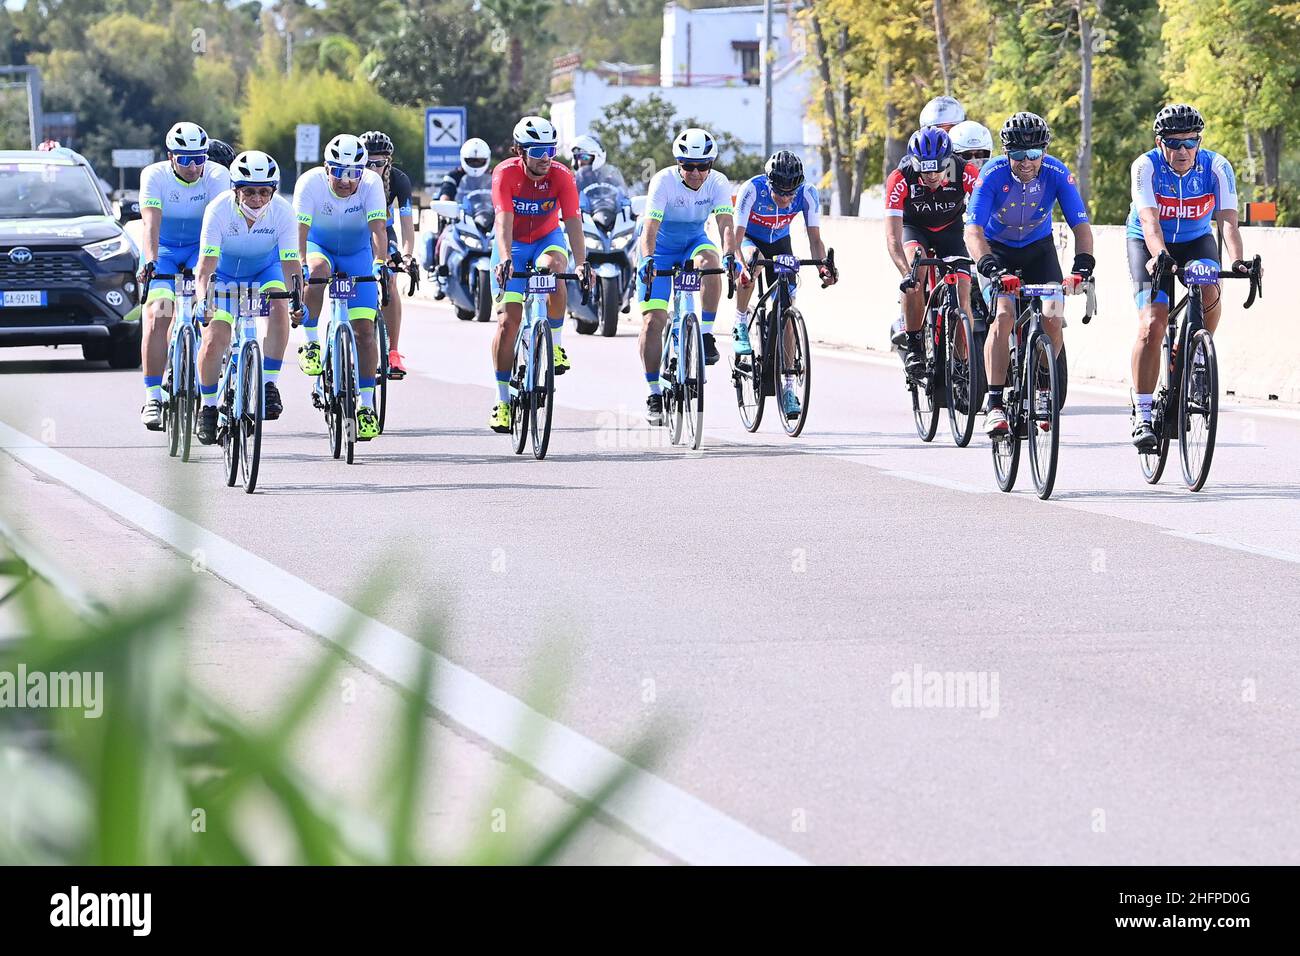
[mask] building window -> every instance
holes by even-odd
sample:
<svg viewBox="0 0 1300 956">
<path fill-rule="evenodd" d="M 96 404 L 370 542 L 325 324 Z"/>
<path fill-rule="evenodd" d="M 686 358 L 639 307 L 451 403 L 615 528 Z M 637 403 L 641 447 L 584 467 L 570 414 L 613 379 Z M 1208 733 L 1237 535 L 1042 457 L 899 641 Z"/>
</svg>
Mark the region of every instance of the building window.
<svg viewBox="0 0 1300 956">
<path fill-rule="evenodd" d="M 732 41 L 733 48 L 739 52 L 740 56 L 741 71 L 744 81 L 750 85 L 758 85 L 760 81 L 760 60 L 759 43 L 755 41 Z"/>
</svg>

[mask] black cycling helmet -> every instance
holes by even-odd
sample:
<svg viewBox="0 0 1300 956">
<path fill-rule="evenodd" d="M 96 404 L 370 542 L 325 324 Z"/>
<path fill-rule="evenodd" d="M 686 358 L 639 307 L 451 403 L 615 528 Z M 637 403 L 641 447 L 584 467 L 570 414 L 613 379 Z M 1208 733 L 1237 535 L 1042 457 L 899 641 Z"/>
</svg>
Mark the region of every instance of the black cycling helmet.
<svg viewBox="0 0 1300 956">
<path fill-rule="evenodd" d="M 1018 112 L 1009 118 L 1004 124 L 1000 132 L 1000 139 L 1005 149 L 1045 149 L 1052 139 L 1048 124 L 1039 115 L 1029 112 Z"/>
<path fill-rule="evenodd" d="M 1169 134 L 1188 133 L 1199 133 L 1205 128 L 1205 122 L 1203 116 L 1195 107 L 1182 103 L 1166 105 L 1157 113 L 1153 125 L 1155 135 L 1163 137 Z"/>
<path fill-rule="evenodd" d="M 802 161 L 795 153 L 789 150 L 779 150 L 768 159 L 765 165 L 765 171 L 769 184 L 774 190 L 785 193 L 792 193 L 806 181 Z"/>
<path fill-rule="evenodd" d="M 235 150 L 228 143 L 213 138 L 209 143 L 207 150 L 208 158 L 224 167 L 229 168 L 235 159 L 236 155 Z"/>
<path fill-rule="evenodd" d="M 377 130 L 372 130 L 362 133 L 359 137 L 370 155 L 381 154 L 392 154 L 394 150 L 394 145 L 389 135 Z"/>
</svg>

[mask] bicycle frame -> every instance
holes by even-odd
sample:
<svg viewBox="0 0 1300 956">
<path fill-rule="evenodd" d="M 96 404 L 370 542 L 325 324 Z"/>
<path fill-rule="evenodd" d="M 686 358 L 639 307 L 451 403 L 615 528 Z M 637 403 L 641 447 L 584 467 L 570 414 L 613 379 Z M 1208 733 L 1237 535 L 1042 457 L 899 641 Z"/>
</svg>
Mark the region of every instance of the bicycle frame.
<svg viewBox="0 0 1300 956">
<path fill-rule="evenodd" d="M 680 289 L 679 284 L 683 277 L 690 275 L 700 276 L 723 271 L 719 270 L 697 270 L 692 268 L 675 267 L 669 270 L 656 270 L 658 274 L 667 274 L 672 276 L 671 302 L 670 313 L 661 338 L 661 370 L 668 365 L 671 343 L 678 343 L 677 348 L 680 353 L 681 327 L 687 314 L 693 312 L 698 316 L 698 297 L 701 289 Z M 675 370 L 674 384 L 680 388 L 687 384 L 687 371 L 683 362 L 677 362 Z M 696 346 L 702 356 L 704 347 L 701 328 L 697 322 Z M 692 280 L 686 279 L 687 284 L 691 284 Z"/>
<path fill-rule="evenodd" d="M 259 307 L 255 312 L 252 307 L 252 294 L 241 293 L 236 317 L 233 325 L 231 341 L 219 382 L 218 394 L 223 400 L 219 402 L 218 432 L 222 426 L 230 427 L 233 422 L 237 422 L 250 410 L 243 408 L 244 384 L 249 362 L 240 360 L 240 356 L 247 352 L 249 356 L 255 356 L 260 364 L 260 344 L 257 337 L 257 318 L 269 316 L 269 300 L 259 295 Z M 234 391 L 227 414 L 225 399 L 232 387 Z M 262 417 L 262 397 L 259 393 L 257 413 L 258 418 Z"/>
</svg>

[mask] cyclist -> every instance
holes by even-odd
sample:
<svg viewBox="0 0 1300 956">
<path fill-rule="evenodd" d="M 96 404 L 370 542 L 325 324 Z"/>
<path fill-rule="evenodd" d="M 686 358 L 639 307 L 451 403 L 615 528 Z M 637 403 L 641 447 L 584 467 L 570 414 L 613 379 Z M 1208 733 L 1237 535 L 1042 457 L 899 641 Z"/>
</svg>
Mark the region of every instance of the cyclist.
<svg viewBox="0 0 1300 956">
<path fill-rule="evenodd" d="M 791 150 L 779 150 L 766 161 L 764 173 L 749 180 L 742 185 L 737 196 L 732 246 L 748 261 L 756 250 L 765 260 L 781 254 L 793 255 L 790 227 L 796 217 L 803 214 L 812 259 L 825 258 L 825 247 L 820 234 L 820 202 L 817 189 L 806 181 L 801 159 Z M 733 336 L 736 355 L 751 355 L 753 350 L 748 335 L 748 306 L 753 293 L 753 281 L 743 263 L 731 256 L 727 267 L 740 274 Z M 792 375 L 787 375 L 782 394 L 783 411 L 791 419 L 798 418 L 801 410 L 794 388 Z M 834 284 L 838 278 L 824 265 L 818 269 L 825 287 Z M 786 347 L 793 352 L 793 326 L 786 326 Z M 775 281 L 775 270 L 770 266 L 765 266 L 768 283 Z"/>
<path fill-rule="evenodd" d="M 1201 147 L 1204 119 L 1195 107 L 1185 104 L 1170 104 L 1159 110 L 1153 123 L 1156 147 L 1138 157 L 1131 166 L 1132 202 L 1126 233 L 1130 269 L 1139 313 L 1138 333 L 1132 356 L 1132 371 L 1139 415 L 1131 440 L 1141 452 L 1155 451 L 1159 441 L 1152 426 L 1152 392 L 1158 380 L 1162 346 L 1173 290 L 1173 276 L 1167 274 L 1159 290 L 1152 290 L 1152 273 L 1160 256 L 1170 257 L 1179 267 L 1197 259 L 1219 269 L 1219 254 L 1210 223 L 1217 214 L 1234 272 L 1249 273 L 1238 223 L 1236 182 L 1233 168 L 1224 156 Z M 1217 284 L 1203 288 L 1203 321 L 1212 336 L 1220 319 L 1220 288 Z"/>
<path fill-rule="evenodd" d="M 236 157 L 236 152 L 228 143 L 217 139 L 210 139 L 207 151 L 208 159 L 228 169 Z"/>
<path fill-rule="evenodd" d="M 209 136 L 202 127 L 187 121 L 173 125 L 164 138 L 168 158 L 143 169 L 140 181 L 140 206 L 143 223 L 142 264 L 138 279 L 142 287 L 149 273 L 177 274 L 184 268 L 193 269 L 198 260 L 200 227 L 206 204 L 230 187 L 228 170 L 215 163 L 208 163 Z M 157 279 L 150 283 L 143 312 L 142 357 L 146 401 L 141 410 L 141 421 L 148 430 L 162 430 L 162 386 L 170 324 L 175 300 L 175 282 Z"/>
<path fill-rule="evenodd" d="M 924 320 L 925 292 L 922 284 L 911 279 L 911 261 L 918 251 L 926 258 L 932 249 L 938 257 L 969 259 L 962 223 L 968 197 L 978 177 L 978 169 L 956 158 L 950 136 L 938 127 L 923 127 L 910 137 L 906 162 L 891 174 L 886 184 L 886 248 L 902 279 L 901 285 L 906 352 L 904 362 L 910 375 L 924 369 L 925 353 L 922 330 Z M 966 263 L 958 263 L 958 296 L 963 313 L 970 314 L 970 273 Z M 901 335 L 897 344 L 905 344 Z"/>
<path fill-rule="evenodd" d="M 638 272 L 637 296 L 645 318 L 639 338 L 646 378 L 651 393 L 647 400 L 647 420 L 652 424 L 662 424 L 663 402 L 659 380 L 662 334 L 671 295 L 671 278 L 653 276 L 649 273 L 693 259 L 698 268 L 720 268 L 720 252 L 705 230 L 709 217 L 715 216 L 726 254 L 734 254 L 732 229 L 734 209 L 729 182 L 724 174 L 712 168 L 719 152 L 716 139 L 705 129 L 687 128 L 679 134 L 672 145 L 676 165 L 662 169 L 650 180 L 641 237 L 641 257 Z M 706 364 L 713 365 L 720 359 L 712 331 L 722 291 L 720 276 L 704 276 L 701 319 Z M 647 287 L 652 292 L 648 301 L 643 301 Z"/>
<path fill-rule="evenodd" d="M 444 201 L 457 201 L 464 195 L 476 190 L 490 190 L 492 186 L 490 170 L 491 152 L 487 143 L 479 138 L 471 138 L 462 145 L 460 151 L 460 165 L 446 174 L 440 184 L 438 199 Z M 433 258 L 438 264 L 433 273 L 434 299 L 439 300 L 445 299 L 446 258 L 443 239 L 452 224 L 448 223 L 438 236 Z"/>
<path fill-rule="evenodd" d="M 272 290 L 283 291 L 302 276 L 294 211 L 289 202 L 279 195 L 280 173 L 276 162 L 266 153 L 254 150 L 238 154 L 231 166 L 232 189 L 218 196 L 207 208 L 203 217 L 195 295 L 203 310 L 212 301 L 211 323 L 203 337 L 199 357 L 200 391 L 203 403 L 197 427 L 197 436 L 202 444 L 212 444 L 216 438 L 218 389 L 221 359 L 229 347 L 241 297 Z M 287 300 L 272 300 L 264 344 L 263 371 L 265 420 L 277 420 L 283 409 L 277 383 L 289 337 L 289 308 Z"/>
<path fill-rule="evenodd" d="M 934 126 L 948 133 L 956 125 L 966 120 L 966 114 L 964 108 L 958 100 L 953 97 L 945 95 L 932 98 L 923 108 L 919 118 L 919 128 Z"/>
<path fill-rule="evenodd" d="M 401 268 L 408 269 L 415 264 L 414 251 L 414 224 L 412 204 L 412 184 L 406 173 L 393 165 L 394 146 L 390 137 L 381 131 L 373 130 L 361 134 L 360 138 L 368 153 L 367 167 L 382 177 L 387 205 L 386 233 L 390 258 L 399 255 Z M 389 380 L 399 380 L 405 377 L 406 372 L 398 346 L 400 337 L 402 318 L 402 306 L 395 276 L 389 275 L 389 301 L 384 313 L 389 339 Z M 393 210 L 395 206 L 401 232 L 400 239 L 395 228 Z"/>
<path fill-rule="evenodd" d="M 493 409 L 489 427 L 498 432 L 509 432 L 511 427 L 508 386 L 514 354 L 514 345 L 524 308 L 526 280 L 513 276 L 534 266 L 565 273 L 571 248 L 576 270 L 585 273 L 588 268 L 576 186 L 571 172 L 563 164 L 554 162 L 558 136 L 550 121 L 538 115 L 523 116 L 513 129 L 513 157 L 498 164 L 491 179 L 496 221 L 491 263 L 493 268 L 492 292 L 504 301 L 492 347 L 498 400 Z M 549 297 L 548 315 L 553 341 L 553 365 L 556 376 L 565 373 L 572 366 L 560 342 L 567 306 L 566 282 L 559 282 Z"/>
<path fill-rule="evenodd" d="M 952 127 L 948 132 L 953 144 L 954 153 L 958 159 L 979 169 L 992 157 L 993 141 L 990 131 L 982 125 L 970 120 L 966 120 Z"/>
<path fill-rule="evenodd" d="M 382 178 L 367 167 L 368 152 L 359 138 L 350 134 L 337 134 L 324 149 L 324 165 L 310 170 L 297 181 L 293 203 L 298 223 L 298 248 L 313 278 L 327 277 L 336 271 L 352 276 L 372 274 L 381 278 L 386 258 L 387 240 L 385 228 L 387 206 Z M 379 434 L 374 398 L 378 357 L 374 321 L 378 299 L 378 283 L 357 283 L 354 298 L 349 302 L 348 314 L 356 339 L 360 396 L 357 423 L 359 440 L 371 440 Z M 312 377 L 322 374 L 319 326 L 326 286 L 313 284 L 306 290 L 306 344 L 298 349 L 301 371 Z"/>
<path fill-rule="evenodd" d="M 1035 113 L 1019 112 L 1010 117 L 999 132 L 1005 155 L 992 160 L 982 170 L 971 198 L 965 220 L 966 243 L 976 261 L 983 289 L 1015 294 L 1021 283 L 1039 284 L 1063 281 L 1052 230 L 1052 210 L 1058 203 L 1074 237 L 1075 252 L 1070 285 L 1088 279 L 1094 271 L 1093 238 L 1086 210 L 1071 173 L 1064 163 L 1045 152 L 1052 136 L 1046 122 Z M 1015 319 L 1015 298 L 1004 295 L 997 298 L 997 312 L 985 346 L 989 401 L 985 432 L 992 436 L 1009 430 L 1002 395 L 1009 362 L 1009 339 Z M 1065 304 L 1059 295 L 1043 301 L 1044 324 L 1056 356 L 1063 345 L 1061 321 Z M 1020 270 L 1019 279 L 1011 272 Z"/>
</svg>

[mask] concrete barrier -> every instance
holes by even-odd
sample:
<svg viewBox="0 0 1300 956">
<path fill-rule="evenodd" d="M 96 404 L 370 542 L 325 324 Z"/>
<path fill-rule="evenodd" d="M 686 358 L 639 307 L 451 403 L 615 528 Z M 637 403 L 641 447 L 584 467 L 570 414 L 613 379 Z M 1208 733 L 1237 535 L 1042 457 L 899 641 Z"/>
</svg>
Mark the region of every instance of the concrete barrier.
<svg viewBox="0 0 1300 956">
<path fill-rule="evenodd" d="M 1264 259 L 1266 298 L 1258 299 L 1249 311 L 1241 309 L 1248 292 L 1248 281 L 1224 281 L 1225 301 L 1223 316 L 1216 336 L 1222 388 L 1239 396 L 1300 403 L 1300 325 L 1296 309 L 1280 279 L 1292 254 L 1300 252 L 1300 229 L 1246 227 L 1242 229 L 1247 257 L 1259 253 Z M 835 250 L 842 281 L 824 292 L 809 273 L 799 294 L 812 338 L 824 344 L 889 351 L 889 327 L 898 313 L 898 273 L 886 254 L 884 220 L 824 216 L 822 223 L 823 240 Z M 1072 379 L 1083 377 L 1130 385 L 1130 358 L 1137 328 L 1123 226 L 1094 226 L 1097 266 L 1098 313 L 1087 327 L 1077 321 L 1083 310 L 1082 297 L 1068 297 L 1066 338 Z M 1063 267 L 1068 268 L 1074 254 L 1071 239 L 1058 224 L 1058 247 Z M 796 227 L 795 247 L 800 256 L 808 253 L 801 219 Z"/>
</svg>

